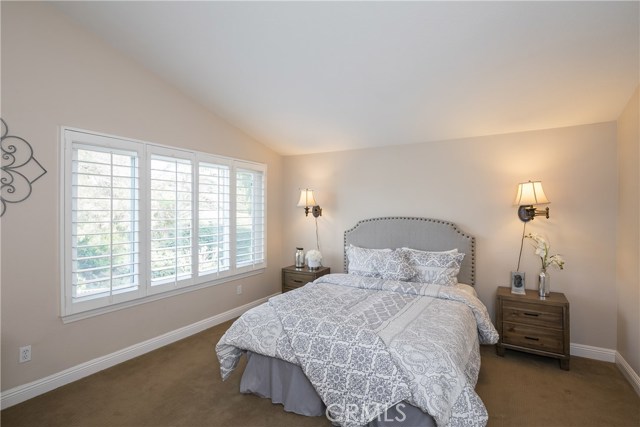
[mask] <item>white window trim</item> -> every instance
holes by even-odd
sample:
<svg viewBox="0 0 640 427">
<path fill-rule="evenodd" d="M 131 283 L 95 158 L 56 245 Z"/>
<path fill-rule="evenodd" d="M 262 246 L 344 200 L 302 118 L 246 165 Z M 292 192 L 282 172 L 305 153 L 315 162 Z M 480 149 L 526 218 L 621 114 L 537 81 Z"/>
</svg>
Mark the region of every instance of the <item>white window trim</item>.
<svg viewBox="0 0 640 427">
<path fill-rule="evenodd" d="M 59 264 L 61 268 L 61 319 L 67 323 L 122 309 L 263 273 L 267 266 L 266 252 L 267 248 L 267 165 L 259 163 L 174 147 L 71 127 L 60 126 L 60 151 L 60 239 Z M 138 153 L 140 174 L 139 178 L 140 264 L 140 285 L 138 290 L 123 294 L 123 298 L 116 298 L 106 305 L 90 301 L 72 302 L 70 282 L 71 278 L 70 265 L 71 247 L 70 234 L 72 229 L 71 216 L 71 174 L 72 148 L 73 144 L 84 144 L 88 146 L 106 147 Z M 150 191 L 148 191 L 150 180 L 149 167 L 152 153 L 168 157 L 181 157 L 192 161 L 193 179 L 192 183 L 193 235 L 193 261 L 192 278 L 177 282 L 178 286 L 150 286 L 148 231 L 149 225 Z M 198 183 L 199 174 L 198 167 L 200 162 L 227 165 L 230 169 L 230 267 L 228 271 L 199 275 L 197 258 L 198 230 Z M 235 185 L 235 177 L 238 167 L 263 172 L 264 188 L 264 262 L 250 267 L 236 268 L 235 263 Z M 75 137 L 72 141 L 68 132 L 73 132 Z M 82 134 L 82 140 L 77 139 L 78 134 Z"/>
<path fill-rule="evenodd" d="M 93 309 L 63 316 L 61 318 L 64 324 L 71 323 L 80 320 L 128 308 L 171 297 L 225 283 L 233 280 L 237 280 L 261 274 L 266 270 L 264 268 L 242 273 L 239 273 L 232 276 L 209 281 L 187 287 L 176 289 L 162 293 L 151 294 L 145 297 Z"/>
</svg>

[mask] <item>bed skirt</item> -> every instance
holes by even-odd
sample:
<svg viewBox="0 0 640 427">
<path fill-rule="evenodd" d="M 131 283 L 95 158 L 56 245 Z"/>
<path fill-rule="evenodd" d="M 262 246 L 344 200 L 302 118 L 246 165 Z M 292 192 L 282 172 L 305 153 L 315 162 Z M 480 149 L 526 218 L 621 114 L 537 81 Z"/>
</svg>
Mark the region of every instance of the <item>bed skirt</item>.
<svg viewBox="0 0 640 427">
<path fill-rule="evenodd" d="M 247 351 L 247 364 L 241 379 L 240 392 L 254 394 L 264 398 L 270 398 L 273 403 L 282 404 L 286 411 L 308 416 L 326 416 L 326 407 L 300 367 L 282 360 Z M 433 418 L 419 409 L 405 402 L 401 402 L 392 407 L 369 423 L 366 427 L 435 427 L 435 422 Z"/>
</svg>

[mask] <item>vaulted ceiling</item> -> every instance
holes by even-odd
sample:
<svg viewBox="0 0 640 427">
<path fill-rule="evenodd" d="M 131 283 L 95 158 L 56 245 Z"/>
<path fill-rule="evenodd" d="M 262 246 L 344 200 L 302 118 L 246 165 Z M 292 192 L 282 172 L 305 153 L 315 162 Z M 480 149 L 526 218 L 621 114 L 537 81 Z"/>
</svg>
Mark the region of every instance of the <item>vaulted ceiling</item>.
<svg viewBox="0 0 640 427">
<path fill-rule="evenodd" d="M 615 120 L 639 83 L 639 2 L 107 2 L 56 2 L 61 11 L 246 133 L 286 155 L 433 141 L 576 125 Z"/>
</svg>

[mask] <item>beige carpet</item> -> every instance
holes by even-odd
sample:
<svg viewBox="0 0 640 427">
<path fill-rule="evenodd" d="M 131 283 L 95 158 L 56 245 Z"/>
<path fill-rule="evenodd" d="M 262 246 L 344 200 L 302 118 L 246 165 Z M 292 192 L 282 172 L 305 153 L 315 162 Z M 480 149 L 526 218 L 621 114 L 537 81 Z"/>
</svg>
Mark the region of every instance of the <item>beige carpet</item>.
<svg viewBox="0 0 640 427">
<path fill-rule="evenodd" d="M 331 426 L 324 417 L 310 418 L 284 412 L 281 406 L 252 395 L 243 395 L 238 392 L 241 368 L 224 384 L 220 379 L 214 346 L 230 323 L 225 323 L 178 342 L 2 411 L 1 416 L 2 427 L 23 426 L 125 426 L 129 427 L 148 426 L 274 426 Z M 489 427 L 513 426 L 568 427 L 609 426 L 640 427 L 640 399 L 613 364 L 573 357 L 570 372 L 560 370 L 557 361 L 507 350 L 506 358 L 496 357 L 493 347 L 482 348 L 482 367 L 477 389 L 490 414 Z"/>
</svg>

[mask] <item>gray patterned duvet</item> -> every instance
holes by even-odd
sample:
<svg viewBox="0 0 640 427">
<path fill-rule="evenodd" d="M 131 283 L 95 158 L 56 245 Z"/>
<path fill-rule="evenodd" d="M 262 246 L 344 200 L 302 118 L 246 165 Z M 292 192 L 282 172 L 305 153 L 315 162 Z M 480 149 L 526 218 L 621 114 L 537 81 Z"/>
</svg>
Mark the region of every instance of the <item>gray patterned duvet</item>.
<svg viewBox="0 0 640 427">
<path fill-rule="evenodd" d="M 321 277 L 311 284 L 273 298 L 267 303 L 248 311 L 229 328 L 216 347 L 223 379 L 227 378 L 245 350 L 280 359 L 300 366 L 326 405 L 331 419 L 346 427 L 365 425 L 394 404 L 405 401 L 432 415 L 438 426 L 484 426 L 488 418 L 486 409 L 474 390 L 480 366 L 479 343 L 496 343 L 498 336 L 484 306 L 465 285 L 443 286 L 420 283 L 394 281 L 343 274 L 332 274 Z"/>
</svg>

